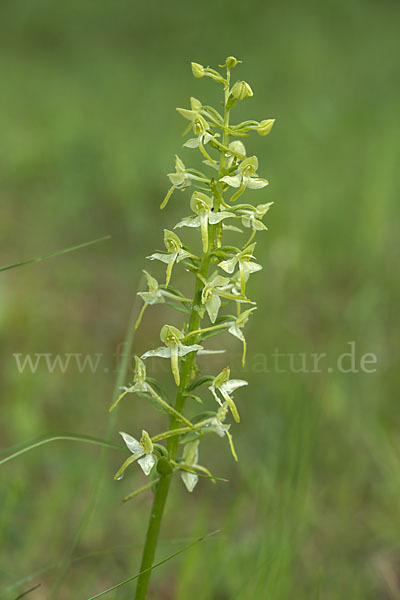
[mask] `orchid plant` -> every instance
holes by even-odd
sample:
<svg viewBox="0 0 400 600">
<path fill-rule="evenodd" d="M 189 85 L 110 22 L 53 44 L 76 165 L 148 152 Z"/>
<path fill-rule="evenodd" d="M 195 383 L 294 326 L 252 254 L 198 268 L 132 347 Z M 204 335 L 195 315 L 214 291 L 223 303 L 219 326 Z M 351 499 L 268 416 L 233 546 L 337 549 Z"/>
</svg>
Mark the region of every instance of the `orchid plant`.
<svg viewBox="0 0 400 600">
<path fill-rule="evenodd" d="M 256 308 L 255 303 L 247 297 L 247 285 L 250 275 L 263 269 L 256 261 L 254 235 L 267 229 L 263 219 L 272 203 L 242 204 L 237 202 L 245 192 L 264 189 L 269 182 L 258 175 L 258 158 L 248 155 L 242 139 L 255 130 L 261 137 L 270 133 L 275 119 L 249 120 L 236 124 L 230 123 L 231 112 L 237 103 L 254 95 L 248 82 L 239 80 L 231 85 L 231 72 L 241 61 L 230 55 L 221 67 L 224 73 L 192 62 L 192 73 L 196 79 L 207 77 L 223 87 L 223 113 L 191 97 L 190 108 L 176 109 L 188 123 L 186 133 L 192 133 L 183 146 L 200 151 L 203 169 L 187 168 L 179 156 L 175 157 L 175 172 L 168 174 L 171 185 L 161 205 L 163 210 L 178 191 L 188 194 L 183 206 L 191 210 L 172 229 L 198 228 L 201 252 L 190 249 L 176 233 L 168 228 L 164 230 L 165 252 L 156 252 L 147 258 L 165 264 L 165 283 L 160 285 L 156 278 L 144 270 L 149 290 L 138 292 L 144 303 L 136 324 L 138 328 L 147 307 L 163 303 L 186 314 L 180 328 L 166 323 L 159 332 L 162 345 L 137 357 L 133 384 L 124 387 L 111 409 L 130 393 L 148 399 L 169 416 L 169 427 L 163 432 L 152 436 L 143 430 L 139 440 L 124 432 L 120 432 L 130 454 L 114 477 L 119 480 L 131 464 L 137 462 L 150 482 L 139 490 L 152 490 L 154 496 L 135 599 L 142 600 L 146 598 L 163 512 L 173 475 L 178 472 L 189 493 L 193 491 L 201 477 L 216 480 L 207 468 L 199 464 L 200 449 L 210 433 L 227 439 L 233 458 L 238 460 L 227 419 L 229 414 L 237 424 L 240 420 L 239 411 L 233 396 L 248 383 L 242 379 L 230 379 L 230 367 L 226 366 L 220 373 L 200 374 L 197 359 L 199 355 L 216 352 L 207 348 L 204 343 L 210 336 L 229 333 L 241 342 L 243 349 L 243 367 L 246 356 L 246 341 L 243 330 Z M 175 402 L 170 401 L 160 382 L 146 375 L 146 358 L 169 359 L 172 377 L 177 388 Z M 194 295 L 189 299 L 171 285 L 175 268 L 182 264 L 194 280 Z M 190 420 L 184 414 L 186 404 L 193 401 L 203 402 L 197 394 L 203 389 L 215 410 L 202 412 Z M 229 232 L 243 232 L 241 226 L 250 230 L 250 237 L 243 245 L 227 245 L 223 237 Z M 264 198 L 264 192 L 254 192 L 255 198 L 259 194 Z"/>
</svg>

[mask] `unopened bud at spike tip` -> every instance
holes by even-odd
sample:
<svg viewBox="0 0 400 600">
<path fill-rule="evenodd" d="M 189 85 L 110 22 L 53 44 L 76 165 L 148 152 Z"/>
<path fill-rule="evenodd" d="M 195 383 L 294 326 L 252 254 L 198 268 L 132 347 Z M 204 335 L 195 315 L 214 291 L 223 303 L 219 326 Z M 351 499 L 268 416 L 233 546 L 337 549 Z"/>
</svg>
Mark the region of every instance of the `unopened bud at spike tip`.
<svg viewBox="0 0 400 600">
<path fill-rule="evenodd" d="M 225 64 L 221 65 L 219 65 L 221 68 L 225 67 L 229 69 L 235 68 L 238 64 L 242 63 L 243 62 L 237 59 L 233 56 L 228 56 L 225 61 Z"/>
<path fill-rule="evenodd" d="M 194 62 L 191 63 L 192 72 L 194 77 L 199 79 L 205 76 L 205 69 L 201 64 Z"/>
</svg>

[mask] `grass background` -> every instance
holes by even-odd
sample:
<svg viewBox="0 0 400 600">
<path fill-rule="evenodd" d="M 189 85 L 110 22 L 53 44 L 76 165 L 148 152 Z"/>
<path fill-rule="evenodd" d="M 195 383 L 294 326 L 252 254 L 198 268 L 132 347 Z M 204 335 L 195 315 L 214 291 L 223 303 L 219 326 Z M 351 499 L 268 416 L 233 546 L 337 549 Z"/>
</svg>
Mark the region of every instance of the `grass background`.
<svg viewBox="0 0 400 600">
<path fill-rule="evenodd" d="M 54 429 L 104 437 L 115 376 L 115 352 L 124 337 L 146 255 L 163 246 L 161 232 L 187 213 L 187 195 L 175 194 L 167 212 L 158 212 L 176 152 L 190 164 L 191 150 L 181 150 L 182 121 L 174 107 L 187 105 L 190 94 L 210 103 L 218 101 L 215 84 L 191 78 L 190 59 L 214 66 L 233 53 L 245 62 L 236 72 L 252 84 L 255 96 L 238 109 L 236 117 L 278 119 L 269 138 L 251 138 L 246 146 L 260 157 L 260 174 L 271 180 L 269 189 L 257 193 L 259 201 L 276 202 L 268 217 L 269 232 L 259 239 L 257 254 L 265 269 L 251 280 L 251 294 L 259 303 L 259 310 L 248 326 L 250 387 L 238 397 L 243 423 L 233 429 L 240 462 L 233 464 L 226 446 L 216 439 L 202 448 L 202 461 L 231 482 L 214 487 L 204 480 L 190 497 L 177 480 L 167 507 L 159 552 L 160 559 L 196 537 L 219 527 L 221 533 L 155 571 L 151 598 L 184 600 L 271 599 L 400 599 L 398 350 L 399 262 L 398 178 L 399 98 L 398 55 L 399 3 L 388 0 L 346 0 L 230 3 L 126 2 L 3 0 L 0 7 L 0 241 L 2 265 L 111 233 L 112 241 L 46 262 L 4 273 L 0 276 L 1 396 L 0 436 L 2 449 Z M 31 573 L 65 559 L 97 479 L 98 449 L 60 441 L 4 465 L 0 482 L 0 597 L 9 600 L 40 582 L 30 599 L 83 599 L 136 573 L 151 499 L 148 494 L 122 507 L 119 500 L 145 480 L 134 468 L 120 483 L 111 479 L 122 458 L 108 451 L 99 499 L 76 549 L 76 556 L 92 554 L 72 564 L 61 582 L 67 563 L 6 592 L 8 586 Z M 103 353 L 102 368 L 95 374 L 85 371 L 18 373 L 13 353 Z M 328 353 L 323 373 L 265 372 L 260 354 L 270 356 L 276 348 L 283 353 Z M 135 434 L 144 426 L 155 433 L 166 421 L 134 397 L 121 406 L 111 439 L 122 428 Z M 369 351 L 378 357 L 376 374 L 328 372 L 327 368 L 355 340 L 357 359 Z M 133 345 L 135 353 L 154 346 L 167 312 L 159 306 L 147 315 Z M 110 598 L 132 598 L 132 585 Z M 241 350 L 232 340 L 227 340 L 232 356 Z"/>
</svg>

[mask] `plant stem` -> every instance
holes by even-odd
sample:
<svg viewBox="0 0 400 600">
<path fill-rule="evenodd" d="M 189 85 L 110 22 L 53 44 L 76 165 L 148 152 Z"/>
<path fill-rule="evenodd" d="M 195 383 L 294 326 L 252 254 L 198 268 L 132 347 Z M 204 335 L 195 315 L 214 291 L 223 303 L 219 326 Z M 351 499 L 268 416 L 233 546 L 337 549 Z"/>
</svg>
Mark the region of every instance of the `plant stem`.
<svg viewBox="0 0 400 600">
<path fill-rule="evenodd" d="M 171 481 L 172 474 L 161 474 L 154 495 L 153 504 L 147 531 L 140 570 L 142 573 L 139 577 L 134 600 L 146 600 L 148 587 L 151 575 L 151 568 L 153 564 L 161 523 Z M 217 225 L 209 225 L 208 237 L 210 241 L 208 251 L 203 254 L 199 270 L 199 277 L 196 277 L 195 292 L 189 322 L 187 337 L 200 329 L 203 283 L 207 278 L 213 251 L 216 247 L 216 241 Z M 192 352 L 185 357 L 182 362 L 181 379 L 175 402 L 175 410 L 182 414 L 186 398 L 185 394 L 191 380 L 196 353 Z M 175 460 L 179 444 L 179 436 L 175 435 L 167 439 L 167 448 L 172 465 Z M 227 87 L 225 91 L 224 126 L 229 127 L 229 112 L 226 108 L 229 92 L 229 78 L 230 74 L 228 69 L 227 78 Z M 226 163 L 225 151 L 221 149 L 220 156 L 219 179 L 221 176 Z M 172 415 L 170 421 L 169 431 L 176 430 L 179 425 L 179 421 L 176 416 Z M 229 143 L 229 134 L 224 130 L 223 143 L 227 147 Z M 223 191 L 219 188 L 220 198 L 215 198 L 217 211 Z"/>
<path fill-rule="evenodd" d="M 161 476 L 156 489 L 146 537 L 146 542 L 144 547 L 140 571 L 143 573 L 139 576 L 136 591 L 135 600 L 145 600 L 151 574 L 150 568 L 153 564 L 158 537 L 165 505 L 168 494 L 172 474 Z"/>
</svg>

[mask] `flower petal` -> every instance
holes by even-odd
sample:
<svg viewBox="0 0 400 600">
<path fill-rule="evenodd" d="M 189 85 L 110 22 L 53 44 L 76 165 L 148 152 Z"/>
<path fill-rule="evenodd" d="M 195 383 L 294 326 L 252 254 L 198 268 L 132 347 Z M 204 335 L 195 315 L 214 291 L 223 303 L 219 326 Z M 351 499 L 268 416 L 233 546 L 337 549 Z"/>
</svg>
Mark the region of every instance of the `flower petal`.
<svg viewBox="0 0 400 600">
<path fill-rule="evenodd" d="M 233 273 L 238 260 L 238 259 L 235 255 L 233 258 L 220 262 L 218 266 L 222 268 L 225 272 L 232 273 Z"/>
<path fill-rule="evenodd" d="M 143 457 L 138 460 L 138 463 L 142 469 L 145 475 L 148 476 L 156 461 L 152 454 L 145 454 Z"/>
<path fill-rule="evenodd" d="M 250 189 L 259 189 L 263 188 L 269 184 L 270 183 L 266 180 L 261 178 L 252 177 L 248 177 L 247 180 L 247 187 Z"/>
<path fill-rule="evenodd" d="M 153 350 L 150 350 L 144 353 L 140 358 L 145 359 L 151 357 L 155 357 L 170 358 L 171 356 L 171 349 L 167 347 L 163 346 L 157 348 Z"/>
<path fill-rule="evenodd" d="M 242 178 L 240 174 L 238 174 L 234 176 L 224 176 L 219 180 L 226 183 L 230 186 L 236 188 L 240 187 L 242 180 Z"/>
<path fill-rule="evenodd" d="M 144 450 L 142 446 L 139 441 L 135 439 L 135 438 L 124 432 L 119 432 L 129 450 L 135 455 L 142 455 L 144 454 Z"/>
<path fill-rule="evenodd" d="M 216 389 L 214 385 L 210 385 L 208 389 L 211 391 L 215 399 L 221 407 L 223 403 L 216 393 Z"/>
<path fill-rule="evenodd" d="M 212 419 L 211 417 L 210 423 L 208 429 L 213 431 L 222 438 L 230 428 L 230 426 L 231 425 L 222 423 L 217 417 L 213 417 Z"/>
<path fill-rule="evenodd" d="M 243 272 L 247 274 L 256 272 L 262 270 L 262 266 L 256 263 L 248 261 L 243 261 L 242 264 Z"/>
<path fill-rule="evenodd" d="M 234 213 L 226 211 L 222 211 L 218 212 L 211 212 L 208 217 L 209 223 L 214 224 L 218 223 L 224 220 L 224 219 L 231 218 L 236 216 Z"/>
<path fill-rule="evenodd" d="M 181 477 L 186 487 L 189 492 L 192 492 L 194 488 L 198 482 L 198 475 L 186 471 L 182 471 L 181 473 Z"/>
<path fill-rule="evenodd" d="M 153 305 L 159 303 L 164 303 L 165 301 L 161 290 L 156 291 L 158 292 L 138 292 L 137 295 L 139 295 L 143 300 L 146 304 Z"/>
<path fill-rule="evenodd" d="M 215 294 L 212 294 L 205 304 L 207 312 L 209 316 L 212 323 L 215 323 L 216 319 L 217 319 L 219 310 L 221 305 L 221 301 L 219 296 Z"/>
<path fill-rule="evenodd" d="M 245 341 L 245 338 L 240 328 L 235 325 L 232 325 L 228 330 L 228 332 L 243 342 Z"/>
<path fill-rule="evenodd" d="M 199 217 L 186 217 L 176 224 L 174 228 L 189 227 L 200 227 L 200 221 Z"/>
<path fill-rule="evenodd" d="M 196 148 L 199 146 L 199 142 L 198 138 L 190 138 L 182 145 L 185 147 L 192 148 Z"/>
<path fill-rule="evenodd" d="M 184 356 L 189 353 L 194 351 L 198 351 L 203 349 L 204 348 L 200 345 L 196 344 L 188 346 L 187 346 L 183 344 L 179 344 L 178 352 L 179 356 Z"/>
<path fill-rule="evenodd" d="M 165 263 L 169 263 L 171 260 L 171 256 L 172 255 L 168 254 L 155 253 L 147 257 L 147 259 L 152 260 L 157 260 L 161 261 Z"/>
<path fill-rule="evenodd" d="M 248 385 L 248 381 L 232 379 L 225 383 L 220 387 L 229 394 L 230 394 L 237 389 L 244 386 Z"/>
</svg>

